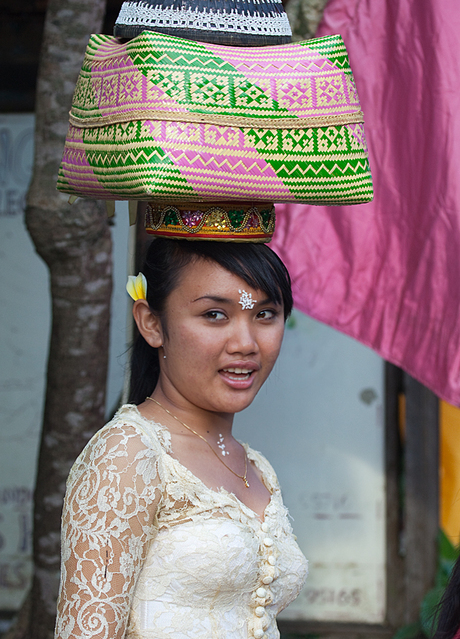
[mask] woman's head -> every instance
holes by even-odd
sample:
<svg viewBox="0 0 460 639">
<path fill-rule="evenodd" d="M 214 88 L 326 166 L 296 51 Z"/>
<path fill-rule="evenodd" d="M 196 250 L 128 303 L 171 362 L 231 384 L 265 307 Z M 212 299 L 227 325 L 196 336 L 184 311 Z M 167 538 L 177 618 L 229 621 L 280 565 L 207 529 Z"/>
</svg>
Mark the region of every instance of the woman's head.
<svg viewBox="0 0 460 639">
<path fill-rule="evenodd" d="M 173 336 L 169 336 L 169 324 L 173 325 L 182 312 L 181 301 L 195 296 L 207 295 L 208 285 L 203 288 L 202 281 L 212 282 L 214 298 L 219 287 L 227 287 L 229 307 L 223 307 L 223 315 L 234 316 L 233 327 L 244 319 L 247 325 L 250 314 L 256 320 L 255 327 L 273 325 L 275 314 L 285 320 L 292 310 L 292 298 L 289 275 L 286 269 L 276 254 L 263 244 L 250 244 L 168 240 L 160 238 L 151 243 L 143 270 L 147 280 L 147 300 L 149 309 L 161 328 L 161 341 L 165 346 L 160 352 L 173 354 L 173 349 L 180 341 L 177 332 Z M 153 348 L 140 335 L 134 348 L 132 363 L 131 396 L 130 401 L 140 403 L 152 392 L 158 380 L 160 368 L 157 348 Z M 245 287 L 253 292 L 253 298 L 274 305 L 278 310 L 274 313 L 270 310 L 255 308 L 252 312 L 235 313 L 236 300 L 240 300 L 239 287 Z M 195 322 L 193 313 L 209 313 L 205 302 L 191 305 L 193 312 L 188 326 L 201 331 L 200 325 Z M 217 315 L 219 326 L 231 324 L 230 317 L 223 323 L 223 316 Z M 162 363 L 163 371 L 173 365 L 171 359 Z M 147 341 L 160 347 L 159 339 L 147 337 Z M 213 332 L 218 341 L 223 339 L 223 330 Z M 262 337 L 269 335 L 266 329 L 259 333 Z M 194 340 L 198 343 L 201 338 L 200 331 Z M 135 318 L 139 325 L 139 308 Z M 203 326 L 217 326 L 214 322 Z M 183 308 L 188 313 L 188 305 Z M 245 307 L 237 306 L 240 311 Z M 141 333 L 145 332 L 141 325 Z"/>
</svg>

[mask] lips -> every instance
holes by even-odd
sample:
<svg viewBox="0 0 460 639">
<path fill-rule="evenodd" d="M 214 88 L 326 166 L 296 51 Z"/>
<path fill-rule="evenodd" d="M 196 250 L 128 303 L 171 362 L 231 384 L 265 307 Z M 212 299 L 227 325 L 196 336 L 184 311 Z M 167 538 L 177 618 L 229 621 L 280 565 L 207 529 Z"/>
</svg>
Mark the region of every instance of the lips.
<svg viewBox="0 0 460 639">
<path fill-rule="evenodd" d="M 236 389 L 245 389 L 251 386 L 255 378 L 254 373 L 259 370 L 260 366 L 256 363 L 252 362 L 235 362 L 233 365 L 222 368 L 219 372 L 226 384 Z"/>
<path fill-rule="evenodd" d="M 241 368 L 237 367 L 226 368 L 222 369 L 224 373 L 227 373 L 230 378 L 236 380 L 249 379 L 250 375 L 252 374 L 254 369 Z"/>
</svg>

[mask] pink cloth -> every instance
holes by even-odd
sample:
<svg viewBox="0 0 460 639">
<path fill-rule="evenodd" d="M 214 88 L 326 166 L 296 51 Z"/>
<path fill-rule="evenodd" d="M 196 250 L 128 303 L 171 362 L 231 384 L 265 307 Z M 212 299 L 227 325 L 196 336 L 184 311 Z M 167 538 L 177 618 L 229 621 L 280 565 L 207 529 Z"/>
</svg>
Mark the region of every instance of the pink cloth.
<svg viewBox="0 0 460 639">
<path fill-rule="evenodd" d="M 357 339 L 404 369 L 449 402 L 460 406 L 460 40 L 460 0 L 329 0 L 318 35 L 341 33 L 347 47 L 363 110 L 375 190 L 375 201 L 365 205 L 341 207 L 319 207 L 293 204 L 277 205 L 277 229 L 271 245 L 285 261 L 292 275 L 296 306 L 309 315 Z"/>
</svg>

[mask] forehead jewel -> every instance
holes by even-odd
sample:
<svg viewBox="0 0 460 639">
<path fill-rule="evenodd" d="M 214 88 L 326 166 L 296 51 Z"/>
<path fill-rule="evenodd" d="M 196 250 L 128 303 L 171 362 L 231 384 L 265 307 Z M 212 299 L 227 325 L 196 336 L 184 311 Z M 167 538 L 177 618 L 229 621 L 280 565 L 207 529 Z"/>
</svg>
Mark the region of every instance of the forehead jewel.
<svg viewBox="0 0 460 639">
<path fill-rule="evenodd" d="M 239 289 L 238 292 L 241 296 L 240 297 L 239 304 L 241 304 L 242 308 L 242 310 L 251 309 L 254 307 L 255 303 L 258 301 L 252 298 L 252 294 L 247 292 L 243 289 Z"/>
</svg>

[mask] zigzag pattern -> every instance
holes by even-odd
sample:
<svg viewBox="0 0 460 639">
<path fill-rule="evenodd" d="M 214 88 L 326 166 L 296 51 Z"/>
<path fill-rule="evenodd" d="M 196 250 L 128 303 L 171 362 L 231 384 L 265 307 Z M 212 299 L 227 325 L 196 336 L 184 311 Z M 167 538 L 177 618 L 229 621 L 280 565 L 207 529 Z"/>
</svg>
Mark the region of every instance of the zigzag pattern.
<svg viewBox="0 0 460 639">
<path fill-rule="evenodd" d="M 243 192 L 254 197 L 270 197 L 280 201 L 293 198 L 304 201 L 320 192 L 327 200 L 327 192 L 364 190 L 370 198 L 372 188 L 366 155 L 362 150 L 352 153 L 352 146 L 359 146 L 355 137 L 348 127 L 330 127 L 316 131 L 312 130 L 246 132 L 247 144 L 243 156 L 240 135 L 235 138 L 233 130 L 229 139 L 226 129 L 204 125 L 197 127 L 195 136 L 188 136 L 187 125 L 183 129 L 184 139 L 181 143 L 169 142 L 156 136 L 167 131 L 167 127 L 157 122 L 154 129 L 147 129 L 138 122 L 84 131 L 84 140 L 80 138 L 78 129 L 72 129 L 78 139 L 69 141 L 65 159 L 67 177 L 75 181 L 76 188 L 81 188 L 81 178 L 75 174 L 82 170 L 71 171 L 68 164 L 81 165 L 83 156 L 103 186 L 116 193 L 123 189 L 124 176 L 130 175 L 129 193 L 142 193 L 148 184 L 148 194 L 162 192 L 179 195 L 185 192 L 206 196 L 216 191 L 229 198 Z M 117 140 L 117 130 L 123 137 L 136 134 L 140 130 L 149 132 L 150 145 L 147 139 L 135 140 L 121 146 Z M 205 154 L 202 143 L 210 133 L 214 144 Z M 227 149 L 219 148 L 215 143 L 220 137 L 231 141 Z M 345 153 L 331 153 L 337 146 L 338 139 Z M 289 152 L 285 152 L 286 141 L 295 140 Z M 325 153 L 320 153 L 321 140 L 326 142 Z M 171 131 L 178 127 L 171 123 Z M 184 147 L 187 138 L 190 142 Z"/>
<path fill-rule="evenodd" d="M 344 69 L 348 68 L 346 55 L 338 69 L 336 57 L 328 58 L 327 50 L 345 52 L 340 36 L 325 37 L 321 54 L 308 44 L 298 43 L 277 48 L 275 57 L 272 50 L 230 47 L 191 42 L 152 32 L 145 32 L 125 45 L 108 36 L 92 36 L 73 99 L 72 114 L 81 118 L 123 113 L 129 114 L 133 107 L 167 109 L 176 107 L 194 112 L 252 117 L 307 117 L 335 113 L 349 113 L 359 110 L 359 104 L 353 83 Z"/>
</svg>

